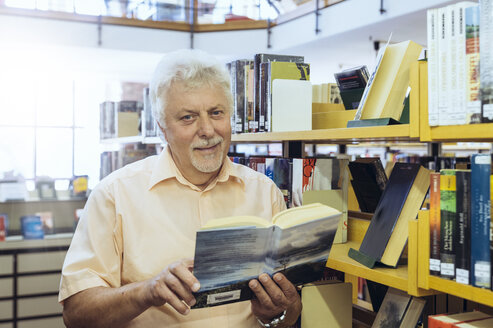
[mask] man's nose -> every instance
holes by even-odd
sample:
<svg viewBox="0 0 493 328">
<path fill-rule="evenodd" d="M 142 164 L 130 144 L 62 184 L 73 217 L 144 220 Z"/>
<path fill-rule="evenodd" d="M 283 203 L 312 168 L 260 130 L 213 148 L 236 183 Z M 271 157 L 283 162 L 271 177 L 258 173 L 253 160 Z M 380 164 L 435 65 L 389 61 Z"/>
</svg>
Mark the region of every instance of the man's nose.
<svg viewBox="0 0 493 328">
<path fill-rule="evenodd" d="M 212 121 L 210 117 L 206 116 L 208 117 L 201 117 L 199 120 L 199 129 L 198 131 L 199 137 L 205 138 L 209 138 L 213 136 L 214 134 L 214 126 Z"/>
</svg>

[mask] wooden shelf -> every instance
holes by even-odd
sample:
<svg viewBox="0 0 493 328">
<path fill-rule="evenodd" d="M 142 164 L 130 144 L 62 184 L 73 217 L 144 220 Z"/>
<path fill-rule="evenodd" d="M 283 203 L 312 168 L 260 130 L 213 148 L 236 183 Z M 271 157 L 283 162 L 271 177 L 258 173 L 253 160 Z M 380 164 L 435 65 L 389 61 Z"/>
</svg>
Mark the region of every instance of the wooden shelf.
<svg viewBox="0 0 493 328">
<path fill-rule="evenodd" d="M 431 141 L 491 141 L 493 138 L 493 123 L 483 123 L 481 124 L 458 125 L 450 126 L 439 126 L 430 128 L 431 132 Z"/>
<path fill-rule="evenodd" d="M 466 285 L 458 283 L 454 281 L 448 280 L 433 276 L 429 276 L 429 288 L 448 294 L 456 296 L 461 298 L 466 299 L 492 307 L 493 307 L 493 291 L 476 287 L 470 285 Z"/>
<path fill-rule="evenodd" d="M 113 138 L 105 139 L 101 139 L 100 142 L 102 144 L 116 144 L 135 143 L 141 142 L 143 141 L 143 137 L 141 136 L 131 136 L 127 137 Z"/>
<path fill-rule="evenodd" d="M 396 141 L 412 141 L 418 139 L 410 137 L 410 124 L 397 125 L 373 127 L 351 128 L 325 129 L 305 131 L 287 132 L 251 133 L 235 134 L 231 137 L 233 142 L 268 142 L 297 141 L 331 143 L 350 143 L 374 141 L 385 141 L 389 142 Z"/>
</svg>

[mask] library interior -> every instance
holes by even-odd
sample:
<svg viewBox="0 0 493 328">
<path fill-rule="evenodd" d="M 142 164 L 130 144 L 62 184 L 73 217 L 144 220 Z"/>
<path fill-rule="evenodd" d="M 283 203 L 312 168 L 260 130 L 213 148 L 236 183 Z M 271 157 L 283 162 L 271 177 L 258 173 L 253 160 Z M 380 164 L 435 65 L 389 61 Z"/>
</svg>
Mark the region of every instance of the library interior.
<svg viewBox="0 0 493 328">
<path fill-rule="evenodd" d="M 493 187 L 493 0 L 370 0 L 0 0 L 0 328 L 114 327 L 216 327 L 379 328 L 493 327 Z M 135 298 L 125 303 L 112 290 Z M 158 300 L 152 283 L 163 286 Z"/>
</svg>

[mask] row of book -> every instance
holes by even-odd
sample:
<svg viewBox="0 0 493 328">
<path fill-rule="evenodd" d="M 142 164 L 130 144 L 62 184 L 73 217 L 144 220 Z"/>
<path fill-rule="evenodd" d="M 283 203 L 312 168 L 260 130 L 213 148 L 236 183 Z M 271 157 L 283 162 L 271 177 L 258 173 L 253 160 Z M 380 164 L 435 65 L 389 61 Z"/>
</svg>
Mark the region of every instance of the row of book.
<svg viewBox="0 0 493 328">
<path fill-rule="evenodd" d="M 465 1 L 439 8 L 430 9 L 427 13 L 428 73 L 428 98 L 429 120 L 430 126 L 445 125 L 459 125 L 486 122 L 493 122 L 493 76 L 491 72 L 493 68 L 493 52 L 491 41 L 493 34 L 493 26 L 490 18 L 493 12 L 493 0 L 482 0 L 478 3 Z"/>
<path fill-rule="evenodd" d="M 129 144 L 118 151 L 105 151 L 100 154 L 100 179 L 102 179 L 109 174 L 114 171 L 126 165 L 149 156 L 157 154 L 156 145 L 134 144 Z"/>
<path fill-rule="evenodd" d="M 140 135 L 140 118 L 143 107 L 143 103 L 139 101 L 124 100 L 124 101 L 115 102 L 111 101 L 106 101 L 100 104 L 100 139 L 106 139 L 122 137 L 135 136 Z"/>
<path fill-rule="evenodd" d="M 459 283 L 488 289 L 492 287 L 490 239 L 491 223 L 491 183 L 493 179 L 491 172 L 491 154 L 474 154 L 471 158 L 470 169 L 444 169 L 430 175 L 430 274 L 453 280 Z"/>
<path fill-rule="evenodd" d="M 272 101 L 273 81 L 277 79 L 310 81 L 310 64 L 304 62 L 304 56 L 298 56 L 281 55 L 269 54 L 256 54 L 253 60 L 246 59 L 233 61 L 227 64 L 231 78 L 231 85 L 234 101 L 234 112 L 231 119 L 233 129 L 233 133 L 256 132 L 268 132 L 272 131 Z"/>
</svg>

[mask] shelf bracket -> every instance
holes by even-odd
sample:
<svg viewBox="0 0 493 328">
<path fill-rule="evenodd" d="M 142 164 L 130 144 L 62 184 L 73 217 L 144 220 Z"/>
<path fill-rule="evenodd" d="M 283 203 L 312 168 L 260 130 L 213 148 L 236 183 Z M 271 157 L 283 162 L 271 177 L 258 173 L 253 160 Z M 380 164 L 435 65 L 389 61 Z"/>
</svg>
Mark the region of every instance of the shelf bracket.
<svg viewBox="0 0 493 328">
<path fill-rule="evenodd" d="M 98 23 L 97 27 L 98 35 L 98 46 L 101 46 L 102 44 L 102 15 L 99 15 L 98 18 Z"/>
<path fill-rule="evenodd" d="M 269 19 L 267 19 L 267 48 L 270 49 L 272 47 L 271 42 L 271 37 L 272 31 L 271 20 Z"/>
</svg>

